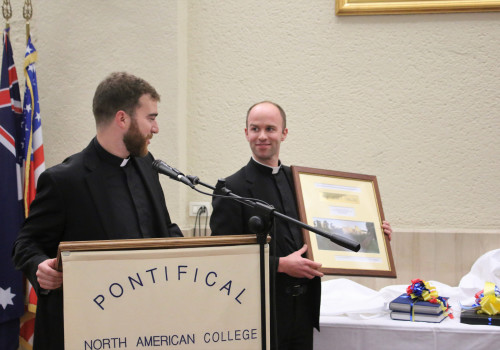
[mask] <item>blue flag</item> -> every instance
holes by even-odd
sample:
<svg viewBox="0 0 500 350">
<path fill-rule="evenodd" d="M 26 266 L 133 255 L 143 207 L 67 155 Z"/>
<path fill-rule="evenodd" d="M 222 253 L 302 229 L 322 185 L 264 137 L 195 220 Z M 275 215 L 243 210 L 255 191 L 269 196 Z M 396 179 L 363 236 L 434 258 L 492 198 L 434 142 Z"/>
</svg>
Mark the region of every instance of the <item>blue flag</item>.
<svg viewBox="0 0 500 350">
<path fill-rule="evenodd" d="M 24 219 L 23 190 L 24 126 L 18 81 L 12 53 L 12 49 L 9 38 L 9 28 L 4 31 L 3 40 L 3 55 L 0 88 L 0 220 L 0 349 L 11 350 L 17 350 L 19 339 L 19 319 L 24 312 L 23 276 L 21 272 L 15 270 L 11 258 L 12 247 Z"/>
</svg>

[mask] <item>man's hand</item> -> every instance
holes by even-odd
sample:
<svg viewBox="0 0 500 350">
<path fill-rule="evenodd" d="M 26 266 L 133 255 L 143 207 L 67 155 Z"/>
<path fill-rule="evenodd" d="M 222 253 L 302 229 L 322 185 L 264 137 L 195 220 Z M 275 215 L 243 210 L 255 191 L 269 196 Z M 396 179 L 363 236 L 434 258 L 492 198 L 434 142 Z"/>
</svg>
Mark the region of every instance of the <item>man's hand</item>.
<svg viewBox="0 0 500 350">
<path fill-rule="evenodd" d="M 388 237 L 390 242 L 391 239 L 392 233 L 392 228 L 389 222 L 385 221 L 383 221 L 382 226 L 384 232 Z"/>
<path fill-rule="evenodd" d="M 323 273 L 317 270 L 323 265 L 313 261 L 302 257 L 301 255 L 307 251 L 307 246 L 305 243 L 301 249 L 285 257 L 281 257 L 279 260 L 278 271 L 284 273 L 296 278 L 307 278 L 311 279 L 316 276 L 323 277 Z"/>
<path fill-rule="evenodd" d="M 39 264 L 36 274 L 38 282 L 41 288 L 48 290 L 56 289 L 62 286 L 63 278 L 63 273 L 56 270 L 56 258 L 52 259 L 48 259 Z"/>
</svg>

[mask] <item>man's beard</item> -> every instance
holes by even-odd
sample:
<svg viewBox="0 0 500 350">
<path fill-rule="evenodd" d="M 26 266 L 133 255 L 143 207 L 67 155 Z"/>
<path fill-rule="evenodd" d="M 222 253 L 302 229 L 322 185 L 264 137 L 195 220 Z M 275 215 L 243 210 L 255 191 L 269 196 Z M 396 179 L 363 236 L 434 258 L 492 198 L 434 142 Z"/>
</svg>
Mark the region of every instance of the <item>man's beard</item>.
<svg viewBox="0 0 500 350">
<path fill-rule="evenodd" d="M 141 157 L 147 155 L 148 153 L 147 140 L 151 138 L 152 135 L 143 136 L 138 129 L 137 124 L 135 120 L 133 120 L 129 129 L 122 139 L 124 143 L 131 156 L 137 157 Z"/>
</svg>

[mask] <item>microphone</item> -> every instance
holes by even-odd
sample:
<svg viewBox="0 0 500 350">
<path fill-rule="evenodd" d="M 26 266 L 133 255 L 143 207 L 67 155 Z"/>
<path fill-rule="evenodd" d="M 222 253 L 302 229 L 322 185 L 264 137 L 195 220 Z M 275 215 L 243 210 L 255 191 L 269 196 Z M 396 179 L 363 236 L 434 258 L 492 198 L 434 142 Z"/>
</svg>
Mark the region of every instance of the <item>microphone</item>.
<svg viewBox="0 0 500 350">
<path fill-rule="evenodd" d="M 178 181 L 179 181 L 187 185 L 192 188 L 194 188 L 194 184 L 182 173 L 176 169 L 171 167 L 167 164 L 161 160 L 157 159 L 153 161 L 152 165 L 153 169 L 159 173 L 166 175 L 172 179 Z"/>
</svg>

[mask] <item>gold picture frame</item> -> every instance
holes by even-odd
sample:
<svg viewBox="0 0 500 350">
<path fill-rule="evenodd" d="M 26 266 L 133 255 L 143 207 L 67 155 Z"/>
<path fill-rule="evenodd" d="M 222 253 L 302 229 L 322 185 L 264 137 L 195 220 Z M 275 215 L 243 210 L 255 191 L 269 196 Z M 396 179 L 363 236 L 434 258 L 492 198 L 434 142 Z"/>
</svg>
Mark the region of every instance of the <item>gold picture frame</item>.
<svg viewBox="0 0 500 350">
<path fill-rule="evenodd" d="M 319 234 L 303 229 L 304 242 L 308 245 L 307 258 L 322 263 L 321 271 L 326 274 L 333 275 L 347 275 L 389 277 L 396 278 L 396 273 L 392 253 L 388 238 L 381 227 L 384 217 L 376 176 L 295 166 L 291 166 L 296 193 L 299 217 L 302 222 L 326 232 L 350 238 L 360 243 L 361 248 L 359 252 L 353 252 L 336 244 Z"/>
<path fill-rule="evenodd" d="M 336 0 L 335 12 L 337 16 L 350 15 L 370 15 L 395 14 L 439 13 L 470 12 L 487 12 L 500 11 L 500 0 L 405 0 Z"/>
</svg>

